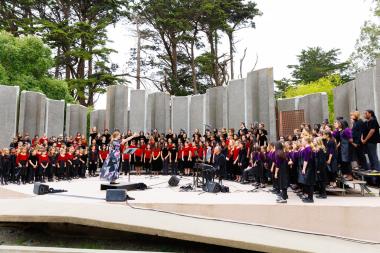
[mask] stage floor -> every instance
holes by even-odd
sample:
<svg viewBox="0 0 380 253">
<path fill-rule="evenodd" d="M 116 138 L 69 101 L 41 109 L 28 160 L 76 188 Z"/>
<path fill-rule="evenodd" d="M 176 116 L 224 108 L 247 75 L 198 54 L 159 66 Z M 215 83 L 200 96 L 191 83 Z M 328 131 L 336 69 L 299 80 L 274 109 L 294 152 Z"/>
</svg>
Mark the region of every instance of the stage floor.
<svg viewBox="0 0 380 253">
<path fill-rule="evenodd" d="M 279 204 L 275 202 L 276 196 L 268 192 L 269 188 L 250 193 L 252 186 L 227 181 L 223 183 L 230 187 L 230 193 L 204 193 L 199 188 L 195 191 L 181 192 L 179 186 L 192 184 L 192 177 L 182 177 L 178 187 L 168 187 L 169 176 L 150 177 L 142 176 L 131 176 L 131 182 L 144 182 L 150 189 L 143 191 L 131 191 L 127 194 L 136 199 L 127 203 L 105 203 L 105 191 L 100 190 L 101 181 L 97 178 L 77 179 L 70 181 L 51 182 L 47 183 L 50 187 L 67 190 L 69 192 L 37 196 L 33 194 L 33 184 L 0 186 L 0 221 L 31 222 L 65 222 L 162 236 L 179 239 L 267 252 L 284 252 L 296 250 L 314 252 L 326 252 L 340 250 L 351 252 L 358 249 L 362 252 L 380 252 L 380 245 L 352 241 L 340 238 L 341 237 L 373 242 L 380 242 L 379 228 L 380 199 L 378 195 L 362 197 L 358 194 L 342 196 L 331 196 L 323 200 L 315 199 L 315 204 L 304 204 L 294 193 L 289 192 L 288 204 Z M 127 177 L 121 177 L 119 183 L 128 182 Z M 165 211 L 159 212 L 150 209 Z M 327 237 L 322 235 L 332 235 Z"/>
</svg>

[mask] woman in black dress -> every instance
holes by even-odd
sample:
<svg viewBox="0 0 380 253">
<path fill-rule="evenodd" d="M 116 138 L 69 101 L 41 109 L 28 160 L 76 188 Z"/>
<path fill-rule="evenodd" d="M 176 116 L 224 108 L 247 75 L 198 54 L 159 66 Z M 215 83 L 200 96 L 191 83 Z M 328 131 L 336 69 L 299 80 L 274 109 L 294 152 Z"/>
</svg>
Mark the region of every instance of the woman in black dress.
<svg viewBox="0 0 380 253">
<path fill-rule="evenodd" d="M 277 181 L 278 188 L 280 191 L 280 195 L 278 199 L 276 201 L 279 203 L 287 203 L 288 196 L 287 194 L 287 190 L 289 183 L 289 173 L 288 162 L 286 154 L 285 155 L 283 144 L 280 142 L 276 142 L 275 144 L 274 163 L 275 167 L 275 171 L 274 178 L 278 180 Z"/>
<path fill-rule="evenodd" d="M 302 143 L 304 147 L 301 153 L 300 159 L 302 165 L 302 169 L 301 173 L 305 176 L 304 185 L 305 191 L 308 197 L 304 198 L 303 197 L 303 202 L 306 203 L 313 203 L 314 201 L 313 196 L 314 192 L 314 188 L 316 181 L 316 174 L 312 147 L 311 146 L 311 139 L 308 137 L 304 137 L 302 141 Z"/>
<path fill-rule="evenodd" d="M 316 179 L 317 184 L 319 193 L 320 194 L 315 197 L 323 199 L 327 198 L 326 189 L 327 175 L 326 170 L 326 166 L 327 156 L 326 147 L 324 146 L 322 138 L 316 138 L 314 142 L 315 148 L 315 164 L 317 176 Z"/>
</svg>

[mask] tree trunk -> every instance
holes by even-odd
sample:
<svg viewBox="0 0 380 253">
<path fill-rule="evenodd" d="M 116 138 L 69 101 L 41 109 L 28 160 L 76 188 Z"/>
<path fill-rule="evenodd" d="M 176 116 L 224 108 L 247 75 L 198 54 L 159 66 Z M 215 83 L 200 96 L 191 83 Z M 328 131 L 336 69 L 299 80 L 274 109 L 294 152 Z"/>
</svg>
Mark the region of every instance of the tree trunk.
<svg viewBox="0 0 380 253">
<path fill-rule="evenodd" d="M 140 89 L 141 83 L 141 33 L 139 25 L 139 21 L 138 19 L 136 23 L 137 35 L 137 59 L 136 78 L 136 89 Z"/>
<path fill-rule="evenodd" d="M 233 81 L 234 77 L 234 43 L 233 32 L 228 32 L 229 43 L 230 51 L 230 70 L 231 78 Z"/>
<path fill-rule="evenodd" d="M 192 41 L 191 44 L 191 63 L 192 77 L 192 81 L 194 92 L 194 94 L 198 94 L 198 90 L 196 77 L 195 62 L 194 44 L 196 42 Z"/>
<path fill-rule="evenodd" d="M 55 76 L 56 79 L 59 79 L 60 69 L 60 62 L 56 61 L 55 72 L 54 76 Z M 57 55 L 56 56 L 58 60 L 60 58 L 61 50 L 61 49 L 58 45 L 57 51 Z"/>
</svg>

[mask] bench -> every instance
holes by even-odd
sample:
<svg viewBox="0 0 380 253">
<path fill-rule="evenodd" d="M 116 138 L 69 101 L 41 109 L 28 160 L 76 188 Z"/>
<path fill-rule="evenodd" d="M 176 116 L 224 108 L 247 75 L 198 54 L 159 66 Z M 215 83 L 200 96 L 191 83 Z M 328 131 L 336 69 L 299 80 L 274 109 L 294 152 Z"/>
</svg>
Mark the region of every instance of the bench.
<svg viewBox="0 0 380 253">
<path fill-rule="evenodd" d="M 326 190 L 326 192 L 335 193 L 341 193 L 343 197 L 345 195 L 346 191 L 345 189 L 336 187 L 332 188 L 333 187 L 327 187 Z"/>
</svg>

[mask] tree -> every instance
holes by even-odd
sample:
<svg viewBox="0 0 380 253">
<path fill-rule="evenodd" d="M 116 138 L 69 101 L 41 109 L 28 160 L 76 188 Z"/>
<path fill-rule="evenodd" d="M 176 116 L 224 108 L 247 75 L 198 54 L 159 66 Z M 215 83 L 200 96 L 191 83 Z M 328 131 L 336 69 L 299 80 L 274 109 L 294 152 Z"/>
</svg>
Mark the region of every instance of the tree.
<svg viewBox="0 0 380 253">
<path fill-rule="evenodd" d="M 226 33 L 228 37 L 229 45 L 230 69 L 231 80 L 235 77 L 234 73 L 234 60 L 235 46 L 234 33 L 238 30 L 246 28 L 255 28 L 255 22 L 252 20 L 257 16 L 263 15 L 258 9 L 256 3 L 250 1 L 246 2 L 239 0 L 232 0 L 223 2 L 223 7 L 228 14 L 227 23 Z"/>
<path fill-rule="evenodd" d="M 344 73 L 348 67 L 349 62 L 340 62 L 338 57 L 340 53 L 340 49 L 333 49 L 326 51 L 319 47 L 313 47 L 302 51 L 297 57 L 298 61 L 298 65 L 289 65 L 288 68 L 293 69 L 291 74 L 294 83 L 308 83 L 316 81 L 321 78 L 329 76 L 335 74 L 339 74 L 343 82 L 347 82 L 351 79 L 346 75 Z"/>
<path fill-rule="evenodd" d="M 109 62 L 109 54 L 116 51 L 106 47 L 108 26 L 114 24 L 123 17 L 127 16 L 128 5 L 129 1 L 125 0 L 46 0 L 18 0 L 12 1 L 6 0 L 0 2 L 0 27 L 16 35 L 23 34 L 32 34 L 40 36 L 46 44 L 50 46 L 55 52 L 55 77 L 65 79 L 69 85 L 71 95 L 81 104 L 87 106 L 93 105 L 95 101 L 95 94 L 105 92 L 105 86 L 125 81 L 113 74 L 115 65 Z"/>
<path fill-rule="evenodd" d="M 4 85 L 19 85 L 21 90 L 26 90 L 42 92 L 49 98 L 54 99 L 64 99 L 69 102 L 73 102 L 73 98 L 70 96 L 68 86 L 65 81 L 54 79 L 49 75 L 49 70 L 53 65 L 54 61 L 53 61 L 50 49 L 44 45 L 41 39 L 33 36 L 19 37 L 15 37 L 6 32 L 0 32 L 0 83 Z"/>
<path fill-rule="evenodd" d="M 290 79 L 282 78 L 284 79 L 279 80 L 275 80 L 274 82 L 276 86 L 275 94 L 275 98 L 284 98 L 285 96 L 285 92 L 293 85 Z"/>
<path fill-rule="evenodd" d="M 306 95 L 321 92 L 326 92 L 328 96 L 329 118 L 330 122 L 333 122 L 334 118 L 334 102 L 333 89 L 340 85 L 342 82 L 340 75 L 335 74 L 330 76 L 320 78 L 316 81 L 314 81 L 307 83 L 302 83 L 294 87 L 288 88 L 285 93 L 285 98 L 293 98 L 291 97 Z"/>
<path fill-rule="evenodd" d="M 356 42 L 354 52 L 351 54 L 350 59 L 351 63 L 350 68 L 351 75 L 355 75 L 355 74 L 374 66 L 376 59 L 380 57 L 380 0 L 374 0 L 375 5 L 373 11 L 374 21 L 365 21 L 365 22 L 361 29 L 360 35 Z"/>
</svg>

